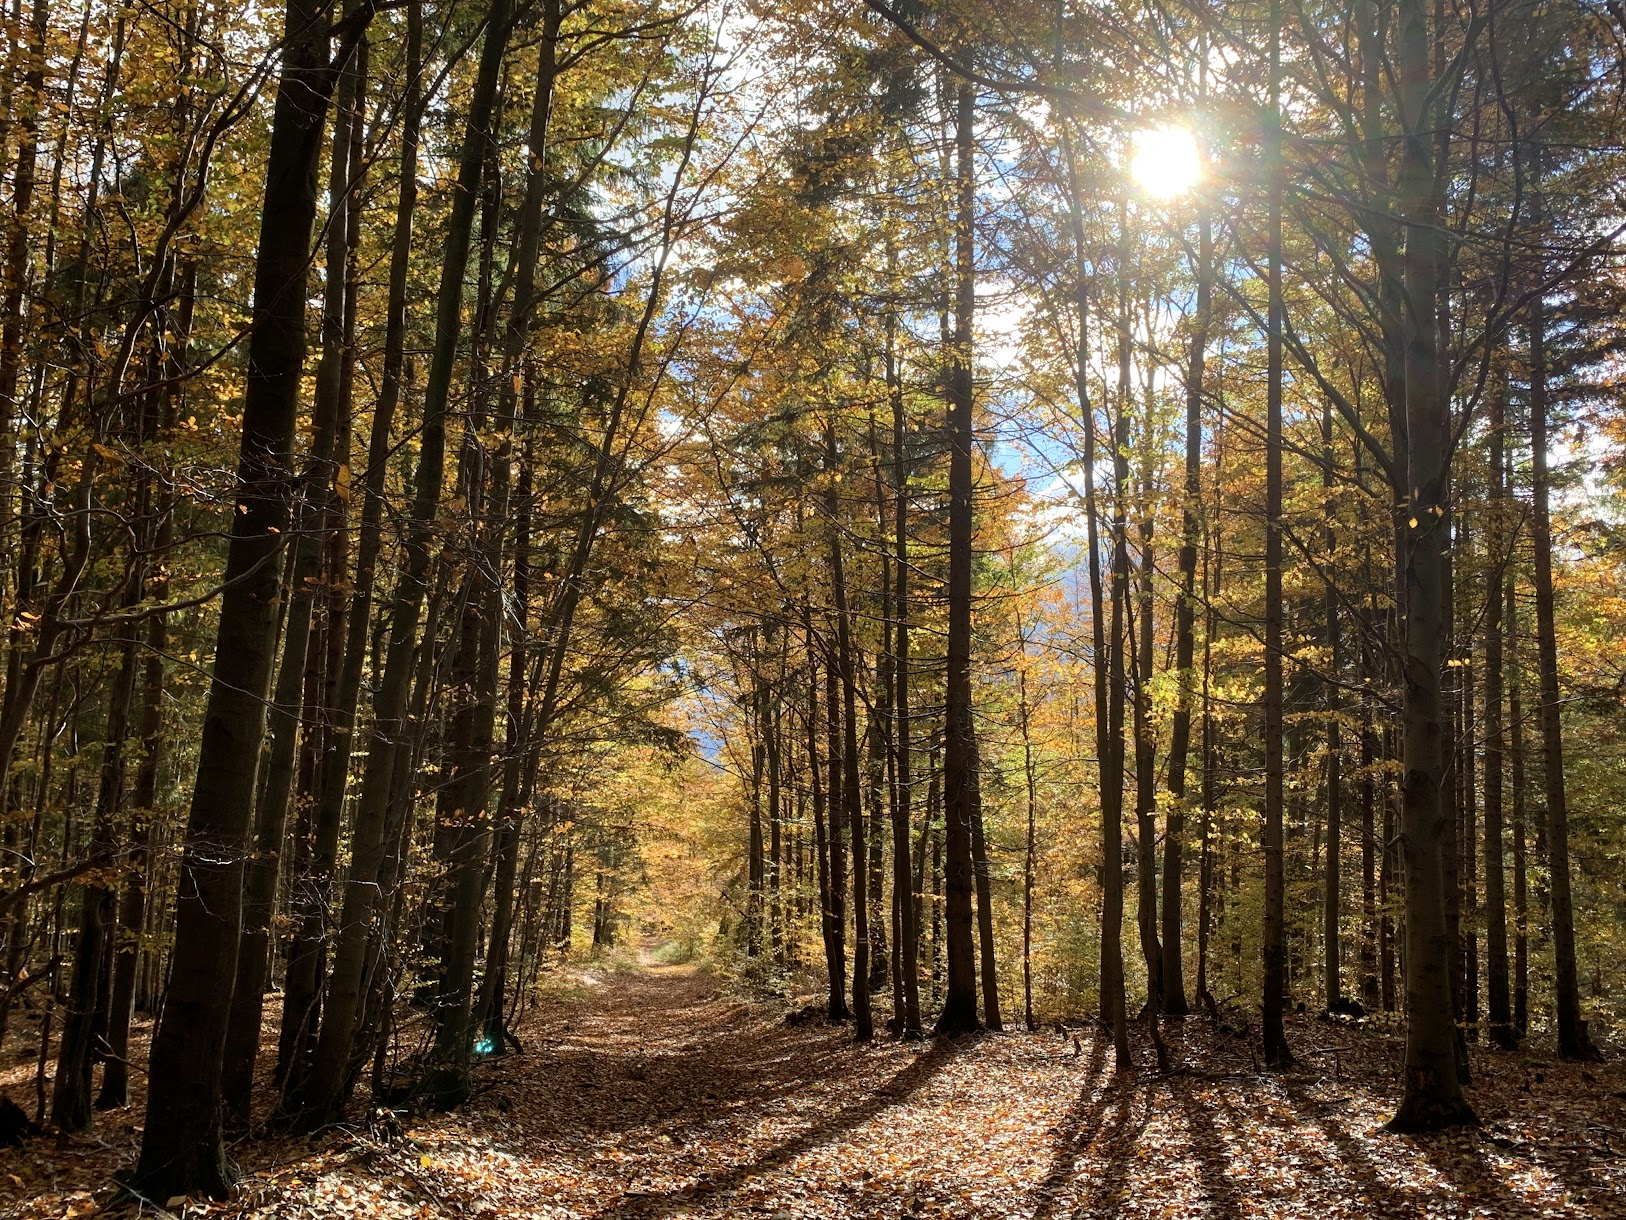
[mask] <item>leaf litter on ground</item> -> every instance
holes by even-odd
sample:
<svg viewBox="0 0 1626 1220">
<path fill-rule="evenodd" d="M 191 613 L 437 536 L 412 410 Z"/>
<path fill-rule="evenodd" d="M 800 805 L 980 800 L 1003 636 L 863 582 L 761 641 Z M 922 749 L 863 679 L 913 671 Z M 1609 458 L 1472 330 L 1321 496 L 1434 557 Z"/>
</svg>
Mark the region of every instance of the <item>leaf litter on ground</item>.
<svg viewBox="0 0 1626 1220">
<path fill-rule="evenodd" d="M 1123 1080 L 1112 1073 L 1110 1039 L 1090 1028 L 855 1046 L 848 1027 L 786 1023 L 783 1002 L 744 999 L 693 967 L 652 967 L 641 971 L 583 975 L 583 985 L 533 1014 L 519 1032 L 524 1051 L 482 1064 L 476 1097 L 459 1112 L 333 1130 L 317 1138 L 251 1139 L 233 1149 L 244 1175 L 231 1202 L 176 1201 L 172 1216 L 381 1220 L 770 1216 L 776 1220 L 920 1217 L 1156 1218 L 1179 1217 L 1453 1218 L 1583 1216 L 1626 1217 L 1626 1073 L 1617 1065 L 1572 1065 L 1474 1049 L 1472 1097 L 1483 1126 L 1420 1137 L 1390 1136 L 1381 1127 L 1394 1105 L 1401 1043 L 1398 1031 L 1332 1026 L 1301 1016 L 1289 1028 L 1302 1065 L 1287 1074 L 1258 1074 L 1246 1042 L 1199 1015 L 1164 1024 L 1174 1072 L 1158 1075 L 1149 1062 Z M 99 1114 L 95 1132 L 61 1141 L 49 1136 L 0 1154 L 0 1214 L 26 1220 L 63 1220 L 107 1208 L 113 1172 L 135 1160 L 138 1109 Z M 0 1076 L 15 1097 L 32 1090 L 22 1067 Z"/>
</svg>

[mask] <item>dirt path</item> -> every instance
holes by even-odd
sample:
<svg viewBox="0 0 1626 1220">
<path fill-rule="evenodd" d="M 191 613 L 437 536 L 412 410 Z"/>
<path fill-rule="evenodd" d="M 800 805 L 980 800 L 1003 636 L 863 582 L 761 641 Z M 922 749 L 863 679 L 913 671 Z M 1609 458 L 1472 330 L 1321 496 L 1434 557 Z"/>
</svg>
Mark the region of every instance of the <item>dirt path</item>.
<svg viewBox="0 0 1626 1220">
<path fill-rule="evenodd" d="M 520 1030 L 525 1052 L 481 1068 L 478 1096 L 459 1113 L 417 1119 L 403 1134 L 374 1129 L 333 1132 L 319 1140 L 260 1141 L 237 1149 L 246 1173 L 238 1201 L 187 1214 L 314 1218 L 679 1217 L 1122 1216 L 1445 1217 L 1626 1216 L 1626 1105 L 1613 1092 L 1626 1086 L 1621 1069 L 1523 1068 L 1517 1058 L 1480 1056 L 1475 1094 L 1486 1130 L 1407 1140 L 1378 1131 L 1391 1097 L 1391 1038 L 1302 1022 L 1289 1031 L 1299 1048 L 1345 1047 L 1321 1072 L 1256 1077 L 1242 1045 L 1211 1042 L 1206 1019 L 1175 1023 L 1170 1048 L 1193 1072 L 1115 1083 L 1102 1041 L 1009 1033 L 954 1043 L 854 1046 L 846 1028 L 787 1027 L 782 1003 L 747 1004 L 692 968 L 654 967 L 624 974 L 578 970 L 570 995 L 547 1002 Z M 97 1137 L 59 1149 L 40 1139 L 24 1154 L 0 1152 L 0 1214 L 55 1218 L 94 1210 L 111 1167 L 133 1159 L 135 1132 L 107 1115 Z"/>
</svg>

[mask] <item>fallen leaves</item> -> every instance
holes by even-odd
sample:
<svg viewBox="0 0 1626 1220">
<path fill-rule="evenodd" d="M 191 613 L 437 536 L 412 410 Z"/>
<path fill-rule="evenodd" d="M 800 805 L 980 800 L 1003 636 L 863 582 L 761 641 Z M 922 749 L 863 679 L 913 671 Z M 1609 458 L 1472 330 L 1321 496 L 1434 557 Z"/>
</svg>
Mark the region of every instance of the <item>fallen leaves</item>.
<svg viewBox="0 0 1626 1220">
<path fill-rule="evenodd" d="M 482 1066 L 481 1093 L 463 1111 L 421 1119 L 394 1139 L 345 1130 L 318 1141 L 266 1141 L 238 1147 L 246 1170 L 237 1199 L 226 1205 L 187 1203 L 174 1209 L 188 1217 L 364 1217 L 375 1220 L 595 1217 L 1116 1217 L 1524 1217 L 1626 1215 L 1626 1114 L 1620 1069 L 1546 1064 L 1539 1085 L 1516 1059 L 1476 1051 L 1473 1097 L 1485 1127 L 1406 1139 L 1380 1130 L 1394 1102 L 1395 1035 L 1350 1029 L 1324 1069 L 1258 1077 L 1202 1016 L 1168 1024 L 1166 1035 L 1179 1072 L 1114 1078 L 1109 1045 L 1087 1030 L 1064 1036 L 1005 1034 L 948 1043 L 854 1045 L 847 1028 L 784 1024 L 782 1007 L 717 993 L 715 981 L 689 969 L 669 968 L 586 978 L 577 994 L 519 1031 L 528 1053 Z M 0 1212 L 33 1220 L 82 1216 L 103 1200 L 113 1153 L 133 1161 L 134 1134 L 107 1134 L 58 1149 L 39 1139 L 0 1170 Z M 1326 1031 L 1304 1021 L 1290 1032 L 1307 1048 Z"/>
</svg>

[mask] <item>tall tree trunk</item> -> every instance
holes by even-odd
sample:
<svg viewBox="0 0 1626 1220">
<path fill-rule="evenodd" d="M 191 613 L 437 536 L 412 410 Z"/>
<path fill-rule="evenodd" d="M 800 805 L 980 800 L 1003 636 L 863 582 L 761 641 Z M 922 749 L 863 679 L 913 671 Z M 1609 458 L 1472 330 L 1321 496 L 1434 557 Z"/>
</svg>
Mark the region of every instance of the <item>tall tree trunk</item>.
<svg viewBox="0 0 1626 1220">
<path fill-rule="evenodd" d="M 815 829 L 820 902 L 820 924 L 825 951 L 829 996 L 826 1015 L 831 1022 L 844 1021 L 850 1016 L 845 995 L 845 971 L 843 895 L 836 883 L 840 868 L 841 850 L 836 821 L 840 797 L 832 791 L 829 805 L 831 817 L 827 832 L 825 818 L 827 785 L 822 783 L 818 740 L 820 723 L 818 651 L 811 625 L 811 614 L 804 602 L 803 613 L 807 655 L 807 748 Z M 829 756 L 829 787 L 835 787 L 839 751 Z M 826 700 L 826 717 L 833 716 L 834 702 Z M 836 740 L 833 724 L 829 730 L 830 741 Z M 827 691 L 830 670 L 826 667 Z"/>
<path fill-rule="evenodd" d="M 493 871 L 493 906 L 480 995 L 476 1003 L 474 1023 L 480 1032 L 479 1052 L 501 1056 L 510 1037 L 504 1015 L 507 989 L 519 853 L 526 811 L 534 796 L 535 761 L 530 732 L 534 702 L 527 700 L 530 674 L 524 644 L 531 590 L 530 576 L 532 473 L 535 463 L 534 446 L 528 434 L 523 452 L 515 500 L 514 572 L 511 589 L 512 601 L 509 611 L 514 640 L 510 651 L 500 803 L 494 820 Z M 527 416 L 531 415 L 532 380 L 526 375 Z"/>
<path fill-rule="evenodd" d="M 1514 943 L 1512 1018 L 1514 1034 L 1521 1039 L 1528 1033 L 1529 986 L 1528 877 L 1526 826 L 1526 733 L 1522 695 L 1522 669 L 1519 647 L 1519 622 L 1515 575 L 1510 571 L 1506 576 L 1505 605 L 1511 806 L 1514 859 L 1513 863 Z"/>
<path fill-rule="evenodd" d="M 1137 476 L 1138 590 L 1129 637 L 1133 690 L 1132 729 L 1134 738 L 1135 806 L 1137 837 L 1137 924 L 1148 983 L 1146 1015 L 1155 1043 L 1162 1048 L 1156 1020 L 1162 1009 L 1162 950 L 1158 940 L 1156 860 L 1156 742 L 1151 721 L 1151 683 L 1156 665 L 1153 659 L 1154 526 L 1150 510 L 1151 478 L 1151 417 L 1148 403 L 1142 423 L 1142 454 Z M 1127 266 L 1121 269 L 1125 291 L 1121 324 L 1127 329 L 1133 322 L 1128 310 Z"/>
<path fill-rule="evenodd" d="M 974 397 L 972 374 L 975 279 L 973 213 L 976 198 L 973 173 L 975 98 L 972 84 L 961 81 L 956 90 L 956 181 L 954 330 L 950 349 L 948 442 L 950 449 L 945 725 L 943 776 L 947 990 L 936 1027 L 939 1034 L 952 1035 L 978 1029 L 972 898 L 974 885 L 971 837 L 975 798 L 975 755 L 971 679 L 971 606 L 972 602 Z"/>
<path fill-rule="evenodd" d="M 981 797 L 980 745 L 973 730 L 972 751 L 972 851 L 976 898 L 979 952 L 979 968 L 983 1003 L 984 1023 L 988 1029 L 997 1031 L 1003 1028 L 998 988 L 998 975 L 994 933 L 991 888 L 991 875 Z"/>
<path fill-rule="evenodd" d="M 155 614 L 147 627 L 140 721 L 141 756 L 130 796 L 133 849 L 118 914 L 119 927 L 114 952 L 108 1022 L 106 1064 L 96 1106 L 99 1110 L 129 1105 L 130 1036 L 147 914 L 146 875 L 150 862 L 163 735 L 165 693 L 163 685 L 168 638 L 166 614 Z M 160 604 L 168 594 L 168 576 L 161 563 L 149 571 L 145 595 Z M 168 503 L 161 508 L 154 549 L 162 555 L 172 535 Z"/>
<path fill-rule="evenodd" d="M 1366 1008 L 1375 1011 L 1381 1001 L 1378 973 L 1378 918 L 1377 873 L 1378 850 L 1376 808 L 1378 797 L 1377 767 L 1378 755 L 1371 686 L 1374 666 L 1368 642 L 1363 638 L 1362 647 L 1363 688 L 1361 695 L 1360 785 L 1361 801 L 1362 921 L 1360 948 L 1361 980 L 1361 1001 Z"/>
<path fill-rule="evenodd" d="M 1504 851 L 1504 772 L 1503 577 L 1510 549 L 1506 470 L 1505 380 L 1499 377 L 1489 393 L 1490 469 L 1491 484 L 1487 518 L 1484 630 L 1485 648 L 1483 692 L 1484 788 L 1484 821 L 1486 970 L 1489 1035 L 1494 1045 L 1510 1050 L 1518 1043 L 1512 1021 L 1509 987 Z"/>
<path fill-rule="evenodd" d="M 278 554 L 291 522 L 292 454 L 306 347 L 305 304 L 310 242 L 316 207 L 316 173 L 335 72 L 328 62 L 328 8 L 302 0 L 289 0 L 283 63 L 273 118 L 258 248 L 239 469 L 211 683 L 185 840 L 171 971 L 164 1011 L 153 1040 L 143 1144 L 133 1185 L 146 1197 L 161 1199 L 196 1193 L 223 1200 L 234 1176 L 222 1142 L 222 1066 L 241 929 L 243 865 L 277 634 Z"/>
<path fill-rule="evenodd" d="M 69 998 L 60 1042 L 51 1106 L 52 1123 L 64 1132 L 83 1130 L 91 1125 L 93 1066 L 97 1053 L 97 1012 L 106 1015 L 111 936 L 115 911 L 115 894 L 110 885 L 93 883 L 83 886 L 77 939 L 73 952 Z M 114 850 L 114 826 L 123 802 L 126 766 L 125 745 L 139 666 L 134 629 L 121 648 L 122 658 L 109 700 L 90 850 L 92 857 L 111 856 Z M 131 580 L 132 599 L 144 588 L 144 581 Z M 138 494 L 135 516 L 142 513 L 145 487 Z"/>
<path fill-rule="evenodd" d="M 749 644 L 747 664 L 752 668 L 752 696 L 747 722 L 750 727 L 752 769 L 748 810 L 747 897 L 745 927 L 745 950 L 747 957 L 756 957 L 761 951 L 766 874 L 764 847 L 762 798 L 766 765 L 767 703 L 767 685 L 760 672 L 761 656 L 755 644 L 753 631 Z"/>
<path fill-rule="evenodd" d="M 1532 499 L 1531 534 L 1534 557 L 1534 590 L 1539 691 L 1539 723 L 1542 745 L 1550 908 L 1554 956 L 1554 995 L 1559 1056 L 1564 1059 L 1585 1060 L 1599 1057 L 1580 1014 L 1570 870 L 1567 793 L 1564 771 L 1561 698 L 1556 638 L 1551 524 L 1545 303 L 1538 291 L 1531 300 L 1528 317 L 1530 386 L 1531 485 Z M 1539 185 L 1541 167 L 1539 145 L 1534 152 L 1534 178 Z M 1538 227 L 1541 220 L 1541 200 L 1537 192 L 1535 210 Z"/>
<path fill-rule="evenodd" d="M 1325 790 L 1327 831 L 1325 881 L 1323 908 L 1324 1000 L 1328 1012 L 1342 999 L 1340 976 L 1341 957 L 1340 944 L 1342 829 L 1342 702 L 1340 689 L 1342 652 L 1339 599 L 1329 569 L 1323 592 L 1323 609 L 1328 646 L 1330 675 L 1324 690 L 1327 717 Z M 1332 498 L 1334 467 L 1332 407 L 1330 400 L 1324 404 L 1322 417 L 1323 483 L 1327 524 L 1324 534 L 1328 565 L 1335 552 L 1336 532 L 1333 526 L 1335 507 Z"/>
<path fill-rule="evenodd" d="M 1100 978 L 1102 1015 L 1113 1030 L 1116 1069 L 1127 1072 L 1132 1066 L 1128 1040 L 1121 937 L 1123 899 L 1122 882 L 1122 782 L 1121 733 L 1115 732 L 1108 715 L 1109 687 L 1121 692 L 1121 665 L 1115 660 L 1121 637 L 1121 617 L 1114 608 L 1111 644 L 1107 639 L 1107 608 L 1100 554 L 1100 506 L 1096 483 L 1096 417 L 1089 391 L 1088 336 L 1090 321 L 1086 277 L 1079 275 L 1073 302 L 1077 346 L 1073 366 L 1075 396 L 1083 430 L 1085 501 L 1092 640 L 1092 671 L 1096 734 L 1097 787 L 1102 821 L 1102 912 Z M 1068 174 L 1069 225 L 1074 258 L 1081 268 L 1088 257 L 1083 219 L 1083 185 L 1071 128 L 1063 125 L 1062 134 Z M 1113 532 L 1115 574 L 1120 531 Z"/>
<path fill-rule="evenodd" d="M 847 798 L 845 779 L 845 753 L 843 732 L 844 704 L 841 696 L 839 659 L 830 645 L 824 658 L 825 690 L 827 808 L 829 815 L 829 873 L 832 922 L 842 949 L 837 964 L 845 970 L 844 940 L 846 923 L 847 847 L 846 836 L 854 820 Z M 845 979 L 842 979 L 843 1001 L 840 1019 L 845 1020 L 855 1015 L 845 1002 Z"/>
<path fill-rule="evenodd" d="M 1022 953 L 1024 1024 L 1029 1033 L 1036 1031 L 1033 1003 L 1032 968 L 1032 933 L 1037 854 L 1036 831 L 1037 782 L 1030 727 L 1031 710 L 1028 700 L 1026 680 L 1026 640 L 1023 636 L 1019 641 L 1022 657 L 1017 661 L 1018 725 L 1021 740 L 1026 822 L 1023 879 L 1023 930 Z"/>
<path fill-rule="evenodd" d="M 1201 694 L 1201 747 L 1202 755 L 1200 852 L 1198 894 L 1197 1000 L 1212 1010 L 1214 1003 L 1208 981 L 1209 953 L 1217 906 L 1215 888 L 1218 875 L 1214 829 L 1214 817 L 1218 795 L 1219 742 L 1214 707 L 1213 676 L 1213 645 L 1218 629 L 1218 604 L 1223 569 L 1219 557 L 1220 541 L 1217 524 L 1205 531 L 1203 585 L 1206 601 Z"/>
<path fill-rule="evenodd" d="M 296 767 L 297 740 L 304 735 L 307 764 L 302 770 L 294 875 L 288 879 L 294 928 L 288 944 L 276 1077 L 279 1084 L 294 1088 L 302 1076 L 317 1024 L 330 880 L 338 849 L 338 818 L 321 819 L 312 797 L 310 760 L 322 757 L 326 743 L 318 740 L 326 650 L 318 620 L 318 601 L 348 574 L 324 571 L 341 430 L 348 430 L 349 404 L 342 399 L 346 312 L 354 313 L 347 297 L 353 285 L 347 274 L 350 224 L 360 222 L 350 206 L 351 176 L 359 150 L 364 47 L 353 70 L 345 73 L 338 90 L 331 157 L 325 288 L 310 455 L 303 480 L 305 500 L 296 510 L 297 528 L 285 584 L 286 624 L 274 703 L 273 738 L 256 817 L 255 850 L 246 872 L 243 927 L 223 1075 L 229 1121 L 238 1130 L 248 1125 L 265 990 L 270 974 L 270 931 Z"/>
<path fill-rule="evenodd" d="M 1175 612 L 1175 664 L 1179 677 L 1177 701 L 1172 720 L 1166 785 L 1171 799 L 1165 827 L 1162 920 L 1162 988 L 1164 1012 L 1178 1016 L 1188 1012 L 1183 971 L 1182 934 L 1182 882 L 1190 729 L 1197 682 L 1193 666 L 1197 597 L 1196 578 L 1201 515 L 1203 438 L 1202 407 L 1211 306 L 1212 227 L 1206 207 L 1201 209 L 1198 220 L 1198 247 L 1194 269 L 1196 295 L 1185 379 L 1185 455 L 1181 540 L 1178 558 L 1180 590 Z"/>
<path fill-rule="evenodd" d="M 898 1035 L 905 1040 L 917 1040 L 922 1036 L 919 990 L 919 885 L 911 882 L 910 849 L 912 807 L 910 605 L 910 588 L 908 468 L 905 455 L 905 408 L 902 384 L 896 368 L 896 316 L 889 311 L 887 318 L 886 374 L 892 417 L 894 508 L 893 536 L 895 569 L 894 610 L 893 727 L 896 781 L 893 813 L 893 887 L 900 920 L 895 938 L 899 955 L 903 1008 L 898 1017 Z"/>
<path fill-rule="evenodd" d="M 861 1042 L 873 1038 L 869 985 L 869 950 L 867 833 L 862 798 L 861 771 L 863 764 L 858 745 L 856 673 L 842 544 L 839 494 L 833 482 L 827 496 L 830 570 L 836 633 L 835 665 L 840 677 L 842 710 L 841 781 L 843 810 L 851 832 L 854 932 L 852 989 L 855 1036 Z M 826 434 L 827 470 L 833 474 L 838 465 L 834 424 L 828 424 Z M 832 763 L 832 794 L 836 782 Z"/>
<path fill-rule="evenodd" d="M 1282 526 L 1282 325 L 1282 208 L 1283 178 L 1281 122 L 1281 48 L 1282 14 L 1280 0 L 1271 0 L 1270 95 L 1267 137 L 1269 174 L 1267 387 L 1263 703 L 1264 737 L 1264 796 L 1262 844 L 1265 864 L 1262 958 L 1263 1005 L 1262 1010 L 1263 1059 L 1271 1067 L 1286 1068 L 1294 1062 L 1284 1031 L 1285 980 L 1283 807 L 1284 785 Z"/>
<path fill-rule="evenodd" d="M 1401 140 L 1399 190 L 1405 233 L 1404 451 L 1397 442 L 1395 460 L 1405 459 L 1405 481 L 1398 499 L 1402 562 L 1404 775 L 1400 827 L 1406 898 L 1404 957 L 1407 1027 L 1403 1098 L 1389 1128 L 1414 1132 L 1476 1121 L 1462 1090 L 1452 989 L 1453 939 L 1446 908 L 1447 859 L 1455 812 L 1441 801 L 1446 778 L 1446 718 L 1440 679 L 1447 646 L 1445 567 L 1450 425 L 1437 312 L 1441 255 L 1433 139 L 1439 102 L 1431 98 L 1428 15 L 1423 0 L 1402 0 L 1396 12 Z"/>
<path fill-rule="evenodd" d="M 489 12 L 448 224 L 436 304 L 435 335 L 424 399 L 417 471 L 407 525 L 406 553 L 389 618 L 388 645 L 374 695 L 373 726 L 369 734 L 367 762 L 353 816 L 350 867 L 346 878 L 323 1022 L 307 1080 L 293 1104 L 300 1127 L 319 1127 L 339 1115 L 348 1089 L 352 1044 L 361 1013 L 366 969 L 380 895 L 377 882 L 392 838 L 386 834 L 398 754 L 408 734 L 407 704 L 444 474 L 446 418 L 463 320 L 464 279 L 468 264 L 475 211 L 485 167 L 489 162 L 499 76 L 512 26 L 510 0 L 496 0 Z"/>
<path fill-rule="evenodd" d="M 97 1109 L 114 1108 L 129 1104 L 130 1033 L 138 990 L 139 967 L 154 955 L 142 951 L 147 919 L 147 877 L 152 865 L 151 847 L 158 820 L 156 807 L 159 787 L 159 767 L 164 745 L 165 663 L 168 647 L 168 615 L 155 612 L 146 627 L 140 720 L 141 754 L 130 796 L 132 853 L 118 916 L 119 930 L 114 953 L 107 1037 L 107 1057 Z M 197 267 L 189 261 L 176 275 L 177 297 L 172 310 L 165 309 L 159 317 L 169 324 L 173 337 L 162 367 L 169 380 L 160 397 L 152 439 L 167 437 L 174 425 L 184 391 L 178 374 L 185 368 L 196 299 Z M 151 541 L 154 553 L 165 555 L 173 539 L 173 492 L 165 491 L 159 495 Z M 147 566 L 144 596 L 154 605 L 165 603 L 169 594 L 169 571 L 161 562 Z"/>
<path fill-rule="evenodd" d="M 23 306 L 31 277 L 29 271 L 30 252 L 35 248 L 31 224 L 37 180 L 40 116 L 47 113 L 45 102 L 46 43 L 51 6 L 47 0 L 33 0 L 26 63 L 22 73 L 23 95 L 9 99 L 17 109 L 6 108 L 16 118 L 17 150 L 11 169 L 12 191 L 8 218 L 3 279 L 5 296 L 0 325 L 0 436 L 7 440 L 0 448 L 0 536 L 11 537 L 16 527 L 17 505 L 14 496 L 15 439 L 26 407 L 19 391 L 24 351 L 23 336 L 29 312 Z M 7 691 L 11 690 L 17 674 L 8 672 Z"/>
</svg>

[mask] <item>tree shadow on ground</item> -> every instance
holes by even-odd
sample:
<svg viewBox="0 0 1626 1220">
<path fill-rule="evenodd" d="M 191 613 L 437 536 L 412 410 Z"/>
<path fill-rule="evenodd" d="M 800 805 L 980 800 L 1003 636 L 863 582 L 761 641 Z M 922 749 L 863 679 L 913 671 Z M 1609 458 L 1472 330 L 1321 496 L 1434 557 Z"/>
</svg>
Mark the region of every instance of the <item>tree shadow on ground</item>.
<svg viewBox="0 0 1626 1220">
<path fill-rule="evenodd" d="M 1132 1104 L 1137 1089 L 1135 1080 L 1104 1079 L 1109 1039 L 1098 1034 L 1090 1039 L 1090 1057 L 1073 1106 L 1054 1130 L 1054 1148 L 1048 1170 L 1034 1193 L 1034 1220 L 1049 1220 L 1068 1208 L 1068 1214 L 1088 1214 L 1069 1201 L 1079 1161 L 1095 1146 L 1110 1147 L 1105 1173 L 1093 1180 L 1090 1207 L 1100 1200 L 1115 1201 L 1127 1181 L 1129 1159 L 1145 1120 L 1138 1129 L 1131 1129 Z M 1109 1107 L 1112 1111 L 1111 1127 L 1102 1131 Z"/>
<path fill-rule="evenodd" d="M 641 1010 L 601 1012 L 544 1027 L 530 1038 L 529 1062 L 511 1074 L 514 1080 L 540 1076 L 549 1081 L 550 1105 L 517 1114 L 503 1123 L 521 1129 L 526 1142 L 539 1136 L 590 1139 L 611 1135 L 669 1136 L 674 1143 L 687 1144 L 709 1125 L 725 1117 L 735 1120 L 772 1109 L 778 1102 L 804 1094 L 810 1085 L 850 1072 L 855 1049 L 847 1027 L 797 1028 L 765 1023 L 739 1005 L 695 995 L 693 987 L 666 992 L 644 987 L 649 1004 Z M 492 1082 L 498 1094 L 510 1080 L 505 1073 Z"/>
<path fill-rule="evenodd" d="M 773 1172 L 813 1149 L 859 1127 L 895 1105 L 902 1105 L 960 1052 L 960 1047 L 946 1039 L 937 1039 L 902 1070 L 890 1077 L 885 1084 L 832 1112 L 789 1139 L 785 1139 L 756 1157 L 700 1176 L 697 1180 L 657 1197 L 622 1198 L 594 1214 L 603 1217 L 659 1217 L 713 1203 L 755 1177 Z M 772 1098 L 753 1097 L 757 1108 Z"/>
</svg>

